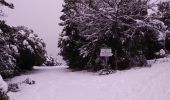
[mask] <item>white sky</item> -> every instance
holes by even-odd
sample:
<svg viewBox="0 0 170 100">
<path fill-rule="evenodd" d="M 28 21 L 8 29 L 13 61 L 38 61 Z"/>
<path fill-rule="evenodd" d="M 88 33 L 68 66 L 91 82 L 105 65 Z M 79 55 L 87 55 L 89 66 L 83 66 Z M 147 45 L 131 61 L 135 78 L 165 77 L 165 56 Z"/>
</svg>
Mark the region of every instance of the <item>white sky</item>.
<svg viewBox="0 0 170 100">
<path fill-rule="evenodd" d="M 58 38 L 58 34 L 60 34 L 62 30 L 62 26 L 61 28 L 58 24 L 60 21 L 59 17 L 60 17 L 62 13 L 61 12 L 62 8 L 63 0 L 5 0 L 13 3 L 15 7 L 13 10 L 5 8 L 5 14 L 7 14 L 7 17 L 5 17 L 6 22 L 11 25 L 15 26 L 19 26 L 22 25 L 34 30 L 34 32 L 38 34 L 40 38 L 44 39 L 45 42 L 47 46 L 47 51 L 49 55 L 51 55 L 56 56 L 59 50 L 58 50 L 57 46 Z"/>
</svg>

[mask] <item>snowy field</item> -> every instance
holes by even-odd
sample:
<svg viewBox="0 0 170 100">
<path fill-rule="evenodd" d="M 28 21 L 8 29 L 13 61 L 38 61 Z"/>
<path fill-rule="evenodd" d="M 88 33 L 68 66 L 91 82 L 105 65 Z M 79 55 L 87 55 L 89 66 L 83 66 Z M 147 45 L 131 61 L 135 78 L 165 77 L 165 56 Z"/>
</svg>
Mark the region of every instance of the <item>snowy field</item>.
<svg viewBox="0 0 170 100">
<path fill-rule="evenodd" d="M 132 70 L 119 71 L 114 74 L 107 75 L 103 76 L 99 76 L 98 74 L 84 71 L 73 72 L 69 71 L 65 66 L 50 67 L 52 68 L 43 67 L 39 68 L 35 67 L 35 70 L 29 73 L 13 78 L 10 82 L 16 83 L 24 80 L 27 78 L 29 78 L 36 81 L 36 84 L 32 85 L 21 85 L 21 90 L 18 92 L 9 92 L 8 95 L 12 98 L 14 99 L 11 100 L 170 100 L 170 62 L 164 62 L 160 64 L 155 64 L 151 67 L 140 68 L 130 69 Z"/>
</svg>

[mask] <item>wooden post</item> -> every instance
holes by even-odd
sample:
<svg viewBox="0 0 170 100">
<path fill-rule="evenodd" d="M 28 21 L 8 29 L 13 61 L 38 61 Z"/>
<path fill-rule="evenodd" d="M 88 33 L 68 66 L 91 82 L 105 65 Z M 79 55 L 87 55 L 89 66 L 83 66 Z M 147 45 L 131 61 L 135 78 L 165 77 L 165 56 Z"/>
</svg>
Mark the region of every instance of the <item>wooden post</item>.
<svg viewBox="0 0 170 100">
<path fill-rule="evenodd" d="M 117 54 L 117 50 L 115 50 L 114 55 L 115 62 L 114 60 L 116 71 L 118 68 L 118 59 Z"/>
</svg>

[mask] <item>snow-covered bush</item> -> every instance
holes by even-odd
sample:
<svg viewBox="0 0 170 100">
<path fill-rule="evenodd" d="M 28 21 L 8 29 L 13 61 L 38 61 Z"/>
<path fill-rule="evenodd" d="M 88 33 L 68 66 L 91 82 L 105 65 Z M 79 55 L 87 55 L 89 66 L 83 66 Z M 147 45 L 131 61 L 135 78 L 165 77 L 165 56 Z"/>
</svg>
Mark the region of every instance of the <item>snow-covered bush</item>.
<svg viewBox="0 0 170 100">
<path fill-rule="evenodd" d="M 46 59 L 46 61 L 44 63 L 45 66 L 57 66 L 62 65 L 56 60 L 58 59 L 53 58 L 55 57 L 49 56 L 51 57 L 47 56 Z"/>
<path fill-rule="evenodd" d="M 8 91 L 11 92 L 16 92 L 20 91 L 19 84 L 15 83 L 12 83 L 8 84 Z"/>
<path fill-rule="evenodd" d="M 166 26 L 167 24 L 167 29 L 169 29 L 170 31 L 170 1 L 166 0 L 168 1 L 163 1 L 158 4 L 158 11 L 160 20 L 164 22 L 165 24 Z"/>
<path fill-rule="evenodd" d="M 22 26 L 18 27 L 11 27 L 6 24 L 5 23 L 4 21 L 0 21 L 0 43 L 1 43 L 0 46 L 0 73 L 4 78 L 13 76 L 15 74 L 21 69 L 30 69 L 34 66 L 39 66 L 43 64 L 46 59 L 45 54 L 46 56 L 45 44 L 42 39 L 38 38 L 38 36 L 37 35 L 33 33 L 33 31 L 28 29 L 28 28 Z"/>
<path fill-rule="evenodd" d="M 10 34 L 11 28 L 11 27 L 7 25 L 6 25 L 4 21 L 0 21 L 0 31 L 1 29 L 0 34 L 0 74 L 4 77 L 9 77 L 13 76 L 15 70 L 16 64 L 16 59 L 14 58 L 14 54 L 16 54 L 16 53 L 13 47 L 15 46 L 11 45 L 10 40 L 11 42 L 9 34 L 10 36 L 11 32 Z"/>
<path fill-rule="evenodd" d="M 17 66 L 21 69 L 31 69 L 34 65 L 39 66 L 43 64 L 45 60 L 45 56 L 46 52 L 45 48 L 45 44 L 42 39 L 38 38 L 38 36 L 37 35 L 33 33 L 33 31 L 28 29 L 28 28 L 21 26 L 20 27 L 16 27 L 16 32 L 14 36 L 16 38 L 13 40 L 16 45 L 18 49 L 18 54 L 20 54 L 16 57 L 17 59 Z"/>
<path fill-rule="evenodd" d="M 13 27 L 6 24 L 5 21 L 4 21 L 0 19 L 0 74 L 5 78 L 13 76 L 15 74 L 17 74 L 20 69 L 30 69 L 34 66 L 36 65 L 38 66 L 43 64 L 46 58 L 45 57 L 46 52 L 45 48 L 45 44 L 42 39 L 38 38 L 38 36 L 37 35 L 33 33 L 33 31 L 27 28 L 22 26 L 18 27 Z M 4 0 L 0 0 L 0 5 L 9 7 L 10 8 L 14 8 L 13 4 L 8 3 Z M 2 10 L 1 6 L 0 8 L 0 17 L 3 15 Z"/>
</svg>

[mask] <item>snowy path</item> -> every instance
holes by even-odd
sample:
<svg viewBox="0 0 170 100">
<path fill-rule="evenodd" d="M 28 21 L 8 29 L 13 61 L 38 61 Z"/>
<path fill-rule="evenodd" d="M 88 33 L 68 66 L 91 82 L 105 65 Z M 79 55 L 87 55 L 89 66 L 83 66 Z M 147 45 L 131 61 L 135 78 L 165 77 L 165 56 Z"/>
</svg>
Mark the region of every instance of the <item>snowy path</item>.
<svg viewBox="0 0 170 100">
<path fill-rule="evenodd" d="M 35 70 L 27 75 L 24 75 L 17 77 L 14 78 L 10 81 L 15 82 L 19 82 L 24 80 L 27 78 L 31 78 L 31 79 L 36 81 L 36 85 L 27 85 L 23 86 L 21 91 L 16 93 L 8 93 L 8 95 L 16 100 L 170 100 L 170 62 L 166 62 L 166 63 L 159 64 L 155 64 L 154 66 L 150 68 L 132 69 L 133 70 L 120 71 L 114 74 L 105 76 L 99 76 L 93 73 L 79 71 L 81 72 L 71 72 L 64 67 L 43 68 L 35 68 Z"/>
</svg>

